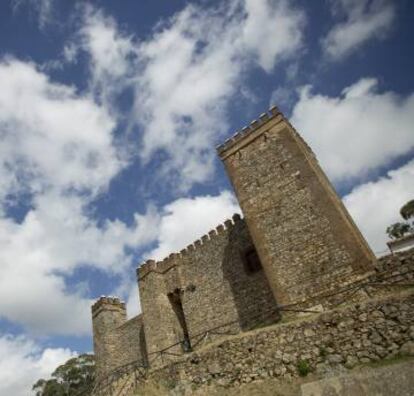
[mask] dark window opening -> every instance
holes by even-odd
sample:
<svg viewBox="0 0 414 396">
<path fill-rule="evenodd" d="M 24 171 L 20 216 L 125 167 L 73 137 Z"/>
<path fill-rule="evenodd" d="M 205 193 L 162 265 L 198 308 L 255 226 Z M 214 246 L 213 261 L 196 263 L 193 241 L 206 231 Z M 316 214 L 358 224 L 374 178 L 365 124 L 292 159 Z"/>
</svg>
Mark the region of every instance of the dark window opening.
<svg viewBox="0 0 414 396">
<path fill-rule="evenodd" d="M 262 269 L 262 266 L 259 257 L 255 248 L 248 248 L 244 253 L 244 262 L 247 274 L 251 274 L 256 273 Z"/>
<path fill-rule="evenodd" d="M 174 292 L 168 293 L 168 297 L 172 307 L 176 315 L 181 328 L 182 332 L 181 346 L 184 352 L 191 352 L 192 350 L 188 329 L 185 317 L 181 299 L 181 292 L 178 288 Z"/>
</svg>

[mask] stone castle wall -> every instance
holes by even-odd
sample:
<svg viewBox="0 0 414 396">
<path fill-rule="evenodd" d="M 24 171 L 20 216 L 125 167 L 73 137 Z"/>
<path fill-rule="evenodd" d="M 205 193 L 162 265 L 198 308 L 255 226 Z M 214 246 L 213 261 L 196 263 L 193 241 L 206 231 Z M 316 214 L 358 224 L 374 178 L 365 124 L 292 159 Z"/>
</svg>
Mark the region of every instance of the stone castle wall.
<svg viewBox="0 0 414 396">
<path fill-rule="evenodd" d="M 291 304 L 305 301 L 310 297 L 326 293 L 365 277 L 373 268 L 374 256 L 318 164 L 313 154 L 300 137 L 279 111 L 275 108 L 271 115 L 265 114 L 246 132 L 236 136 L 233 140 L 219 147 L 218 152 L 225 165 L 271 286 L 277 299 L 280 304 Z"/>
<path fill-rule="evenodd" d="M 117 353 L 119 364 L 121 366 L 139 360 L 140 358 L 145 365 L 147 358 L 146 344 L 143 320 L 143 315 L 137 315 L 124 323 L 115 330 L 116 336 L 119 341 Z"/>
<path fill-rule="evenodd" d="M 237 215 L 178 253 L 172 254 L 161 262 L 150 260 L 137 269 L 142 316 L 126 321 L 125 305 L 116 300 L 105 298 L 98 301 L 93 308 L 94 340 L 99 373 L 103 374 L 137 359 L 153 368 L 172 362 L 193 350 L 197 351 L 225 336 L 272 324 L 280 319 L 280 313 L 287 319 L 289 310 L 296 316 L 295 310 L 310 307 L 320 310 L 329 309 L 338 304 L 336 294 L 375 276 L 374 256 L 322 171 L 310 149 L 279 111 L 274 107 L 269 114 L 264 114 L 248 128 L 217 149 L 225 165 L 244 215 L 244 220 Z M 369 289 L 359 287 L 344 296 L 352 302 L 369 298 Z"/>
<path fill-rule="evenodd" d="M 141 359 L 144 362 L 146 362 L 146 346 L 142 315 L 139 315 L 129 320 L 126 319 L 126 313 L 125 304 L 117 298 L 106 297 L 102 297 L 92 306 L 94 334 L 94 349 L 97 365 L 97 377 L 100 378 L 104 377 L 118 368 Z"/>
<path fill-rule="evenodd" d="M 380 258 L 374 275 L 357 286 L 369 290 L 364 301 L 353 302 L 349 296 L 337 307 L 325 312 L 310 315 L 232 336 L 225 335 L 200 349 L 183 356 L 176 356 L 174 361 L 151 367 L 143 374 L 127 373 L 112 384 L 115 390 L 125 383 L 138 392 L 145 388 L 146 384 L 159 384 L 161 388 L 176 395 L 197 391 L 201 394 L 209 394 L 207 385 L 222 387 L 237 387 L 241 384 L 266 379 L 280 379 L 284 381 L 299 376 L 299 367 L 306 367 L 309 372 L 324 377 L 327 373 L 341 371 L 360 365 L 400 356 L 414 355 L 414 248 L 412 250 Z M 94 396 L 106 395 L 107 387 L 101 393 L 97 391 Z"/>
<path fill-rule="evenodd" d="M 358 365 L 414 353 L 414 295 L 412 291 L 396 295 L 374 299 L 361 303 L 347 305 L 341 308 L 288 323 L 274 325 L 220 341 L 199 352 L 195 352 L 176 362 L 148 372 L 146 379 L 141 381 L 141 386 L 149 382 L 160 384 L 171 390 L 175 388 L 175 394 L 180 394 L 189 389 L 193 392 L 207 385 L 227 387 L 236 387 L 244 383 L 271 378 L 289 380 L 299 376 L 300 367 L 306 367 L 307 372 L 315 373 L 322 376 L 333 370 L 350 369 Z"/>
<path fill-rule="evenodd" d="M 245 251 L 254 248 L 245 221 L 238 216 L 234 216 L 234 220 L 227 222 L 178 254 L 174 255 L 159 263 L 149 262 L 139 268 L 139 285 L 142 309 L 145 320 L 145 329 L 147 336 L 150 361 L 155 359 L 151 355 L 154 351 L 158 351 L 182 340 L 184 336 L 180 324 L 168 298 L 169 293 L 179 292 L 192 349 L 211 341 L 217 336 L 213 331 L 206 335 L 205 332 L 220 326 L 220 332 L 238 332 L 261 324 L 272 323 L 278 319 L 276 303 L 263 271 L 249 272 L 244 259 Z M 180 344 L 170 352 L 179 353 L 183 352 Z"/>
<path fill-rule="evenodd" d="M 92 307 L 92 317 L 94 341 L 94 351 L 96 359 L 96 363 L 97 377 L 101 377 L 114 369 L 122 363 L 117 358 L 117 352 L 119 343 L 119 339 L 115 329 L 125 323 L 126 319 L 126 313 L 125 304 L 117 298 L 101 297 Z"/>
</svg>

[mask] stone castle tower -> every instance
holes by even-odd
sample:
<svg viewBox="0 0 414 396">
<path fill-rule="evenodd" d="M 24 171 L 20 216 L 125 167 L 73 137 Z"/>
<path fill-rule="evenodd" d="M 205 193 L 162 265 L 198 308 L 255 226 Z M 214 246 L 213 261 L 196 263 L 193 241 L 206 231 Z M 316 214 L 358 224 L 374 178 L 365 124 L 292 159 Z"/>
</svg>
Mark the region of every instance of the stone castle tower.
<svg viewBox="0 0 414 396">
<path fill-rule="evenodd" d="M 218 148 L 219 155 L 224 163 L 243 212 L 255 246 L 275 297 L 279 304 L 290 304 L 304 301 L 310 297 L 314 298 L 348 282 L 352 282 L 369 271 L 375 258 L 310 149 L 295 130 L 277 109 L 273 108 L 270 115 L 265 113 L 249 127 Z"/>
<path fill-rule="evenodd" d="M 237 215 L 189 246 L 159 262 L 150 260 L 140 266 L 137 271 L 142 314 L 126 322 L 125 307 L 118 299 L 103 297 L 92 307 L 95 351 L 98 367 L 98 376 L 104 376 L 117 367 L 139 360 L 152 367 L 193 350 L 226 334 L 232 334 L 275 322 L 291 307 L 309 307 L 328 308 L 330 303 L 329 295 L 368 276 L 372 270 L 375 257 L 349 215 L 318 163 L 311 150 L 277 108 L 273 108 L 217 148 L 232 183 L 244 215 L 243 219 Z"/>
</svg>

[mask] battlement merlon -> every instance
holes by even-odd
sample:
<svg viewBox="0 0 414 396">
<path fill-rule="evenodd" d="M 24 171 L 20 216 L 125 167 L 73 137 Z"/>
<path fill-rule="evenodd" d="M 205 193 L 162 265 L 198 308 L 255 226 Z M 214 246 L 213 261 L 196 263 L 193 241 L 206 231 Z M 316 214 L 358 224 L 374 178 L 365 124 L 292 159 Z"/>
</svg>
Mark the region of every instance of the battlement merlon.
<svg viewBox="0 0 414 396">
<path fill-rule="evenodd" d="M 238 222 L 243 220 L 237 212 L 232 217 L 232 219 L 227 219 L 223 224 L 219 224 L 215 229 L 211 230 L 188 246 L 177 253 L 172 253 L 161 261 L 148 260 L 139 266 L 136 271 L 138 281 L 142 280 L 150 273 L 162 274 L 179 265 L 178 260 L 193 251 L 199 248 L 207 243 L 211 240 L 227 231 L 234 226 Z"/>
<path fill-rule="evenodd" d="M 277 106 L 272 106 L 269 111 L 261 114 L 258 119 L 252 121 L 249 126 L 245 126 L 222 144 L 218 145 L 216 148 L 218 154 L 222 161 L 224 160 L 229 156 L 235 153 L 241 148 L 257 138 L 267 131 L 274 125 L 284 122 L 288 125 L 313 157 L 315 156 L 312 150 L 306 142 L 280 110 Z"/>
<path fill-rule="evenodd" d="M 92 305 L 91 309 L 93 318 L 94 317 L 95 317 L 100 313 L 103 311 L 116 311 L 125 312 L 126 315 L 126 307 L 125 302 L 114 296 L 102 296 Z"/>
</svg>

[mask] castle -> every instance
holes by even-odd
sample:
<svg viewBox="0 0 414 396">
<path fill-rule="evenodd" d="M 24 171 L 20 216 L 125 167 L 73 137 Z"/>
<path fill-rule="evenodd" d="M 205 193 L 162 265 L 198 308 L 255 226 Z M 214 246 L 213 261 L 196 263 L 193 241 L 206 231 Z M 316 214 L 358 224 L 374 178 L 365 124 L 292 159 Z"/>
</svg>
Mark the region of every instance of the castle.
<svg viewBox="0 0 414 396">
<path fill-rule="evenodd" d="M 275 106 L 217 148 L 218 155 L 224 164 L 243 213 L 243 219 L 238 214 L 178 253 L 174 253 L 160 262 L 149 260 L 137 268 L 137 274 L 142 313 L 127 321 L 125 304 L 115 297 L 102 297 L 92 306 L 94 345 L 98 378 L 104 377 L 117 368 L 139 361 L 146 367 L 154 367 L 201 348 L 226 334 L 236 334 L 261 326 L 267 326 L 299 311 L 323 311 L 329 309 L 334 293 L 369 277 L 374 269 L 375 257 L 351 218 L 319 164 L 314 154 L 290 123 Z"/>
</svg>

